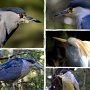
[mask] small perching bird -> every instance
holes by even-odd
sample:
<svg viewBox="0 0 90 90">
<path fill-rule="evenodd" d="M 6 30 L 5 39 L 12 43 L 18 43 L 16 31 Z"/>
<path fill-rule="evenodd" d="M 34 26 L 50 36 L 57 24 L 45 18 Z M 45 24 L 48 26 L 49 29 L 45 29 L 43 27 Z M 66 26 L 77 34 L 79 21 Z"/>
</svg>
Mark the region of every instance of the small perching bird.
<svg viewBox="0 0 90 90">
<path fill-rule="evenodd" d="M 53 37 L 54 39 L 62 43 L 65 50 L 66 58 L 69 60 L 70 66 L 79 67 L 86 67 L 90 66 L 90 42 L 88 41 L 83 41 L 79 39 L 71 37 L 67 39 L 67 40 L 56 37 Z"/>
<path fill-rule="evenodd" d="M 10 37 L 15 31 L 18 27 L 20 23 L 30 23 L 28 22 L 33 21 L 37 23 L 40 23 L 40 21 L 32 17 L 26 15 L 25 11 L 23 9 L 16 7 L 3 7 L 5 8 L 0 8 L 0 47 L 2 47 Z"/>
<path fill-rule="evenodd" d="M 61 71 L 59 75 L 56 75 L 56 76 L 61 78 L 62 79 L 63 89 L 64 90 L 79 90 L 79 84 L 76 79 L 72 72 L 70 70 L 65 69 L 61 70 Z"/>
<path fill-rule="evenodd" d="M 77 29 L 90 29 L 90 4 L 82 0 L 73 0 L 70 2 L 69 3 L 67 6 L 67 9 L 60 12 L 54 15 L 54 17 L 58 16 L 59 15 L 64 15 L 70 13 L 76 16 Z"/>
<path fill-rule="evenodd" d="M 31 58 L 14 58 L 16 59 L 11 59 L 6 62 L 2 64 L 0 64 L 0 81 L 3 81 L 7 83 L 13 83 L 27 75 L 29 72 L 31 67 L 36 67 L 34 68 L 45 70 L 38 64 L 37 64 L 35 60 Z"/>
</svg>

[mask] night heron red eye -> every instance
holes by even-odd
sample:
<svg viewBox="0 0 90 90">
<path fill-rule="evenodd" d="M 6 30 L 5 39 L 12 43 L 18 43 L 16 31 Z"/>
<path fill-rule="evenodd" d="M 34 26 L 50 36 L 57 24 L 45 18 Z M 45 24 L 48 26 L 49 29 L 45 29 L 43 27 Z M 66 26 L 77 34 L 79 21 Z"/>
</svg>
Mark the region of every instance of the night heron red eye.
<svg viewBox="0 0 90 90">
<path fill-rule="evenodd" d="M 21 13 L 19 14 L 20 18 L 23 18 L 23 14 Z"/>
<path fill-rule="evenodd" d="M 37 63 L 34 61 L 29 62 L 32 64 L 33 64 Z"/>
</svg>

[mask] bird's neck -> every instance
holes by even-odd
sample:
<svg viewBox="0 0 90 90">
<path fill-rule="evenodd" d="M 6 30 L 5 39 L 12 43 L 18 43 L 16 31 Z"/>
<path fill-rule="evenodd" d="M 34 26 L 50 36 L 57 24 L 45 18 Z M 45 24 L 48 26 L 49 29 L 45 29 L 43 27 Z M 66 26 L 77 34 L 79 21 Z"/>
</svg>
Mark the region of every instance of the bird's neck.
<svg viewBox="0 0 90 90">
<path fill-rule="evenodd" d="M 20 77 L 23 77 L 28 74 L 30 70 L 30 66 L 31 66 L 27 61 L 23 60 L 22 72 L 21 73 L 22 76 Z"/>
<path fill-rule="evenodd" d="M 18 29 L 19 24 L 12 22 L 8 23 L 6 23 L 6 27 L 8 35 L 14 31 L 16 31 L 17 27 Z"/>
<path fill-rule="evenodd" d="M 9 34 L 14 30 L 16 29 L 19 23 L 18 22 L 19 18 L 18 15 L 13 12 L 9 11 L 3 12 L 4 11 L 0 11 L 0 15 L 1 15 L 0 19 L 3 20 L 5 28 L 7 29 L 7 33 Z"/>
<path fill-rule="evenodd" d="M 75 7 L 77 8 L 73 8 L 73 13 L 77 18 L 81 19 L 86 16 L 89 15 L 90 15 L 90 9 L 86 9 L 81 7 Z"/>
<path fill-rule="evenodd" d="M 63 79 L 62 78 L 63 86 L 63 90 L 75 90 L 74 87 L 73 83 L 70 81 L 66 81 Z"/>
<path fill-rule="evenodd" d="M 23 60 L 23 66 L 27 68 L 31 68 L 29 67 L 31 66 L 29 62 L 25 60 Z"/>
<path fill-rule="evenodd" d="M 63 89 L 64 90 L 75 90 L 73 82 L 74 82 L 74 75 L 69 71 L 64 75 L 66 76 L 62 77 Z"/>
</svg>

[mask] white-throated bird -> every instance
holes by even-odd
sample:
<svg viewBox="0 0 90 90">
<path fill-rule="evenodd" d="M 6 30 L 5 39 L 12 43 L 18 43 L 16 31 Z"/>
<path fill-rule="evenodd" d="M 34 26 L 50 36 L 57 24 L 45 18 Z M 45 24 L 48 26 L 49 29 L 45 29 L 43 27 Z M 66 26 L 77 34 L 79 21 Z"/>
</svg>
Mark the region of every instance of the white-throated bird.
<svg viewBox="0 0 90 90">
<path fill-rule="evenodd" d="M 88 3 L 84 0 L 85 1 L 81 0 L 72 0 L 72 2 L 71 0 L 67 6 L 67 9 L 64 10 L 59 12 L 60 13 L 55 14 L 54 17 L 61 15 L 69 14 L 70 13 L 76 16 L 76 19 L 77 29 L 90 29 L 90 4 Z"/>
</svg>

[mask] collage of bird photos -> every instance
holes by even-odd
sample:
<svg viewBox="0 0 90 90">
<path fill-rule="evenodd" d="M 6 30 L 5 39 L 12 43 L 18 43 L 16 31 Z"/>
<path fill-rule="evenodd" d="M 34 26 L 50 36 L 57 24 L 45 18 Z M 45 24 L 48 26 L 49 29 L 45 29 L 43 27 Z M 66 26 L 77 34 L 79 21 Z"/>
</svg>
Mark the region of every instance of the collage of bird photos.
<svg viewBox="0 0 90 90">
<path fill-rule="evenodd" d="M 8 0 L 8 2 L 5 1 L 7 0 L 2 0 L 0 4 L 0 58 L 0 90 L 90 90 L 90 0 Z"/>
</svg>

